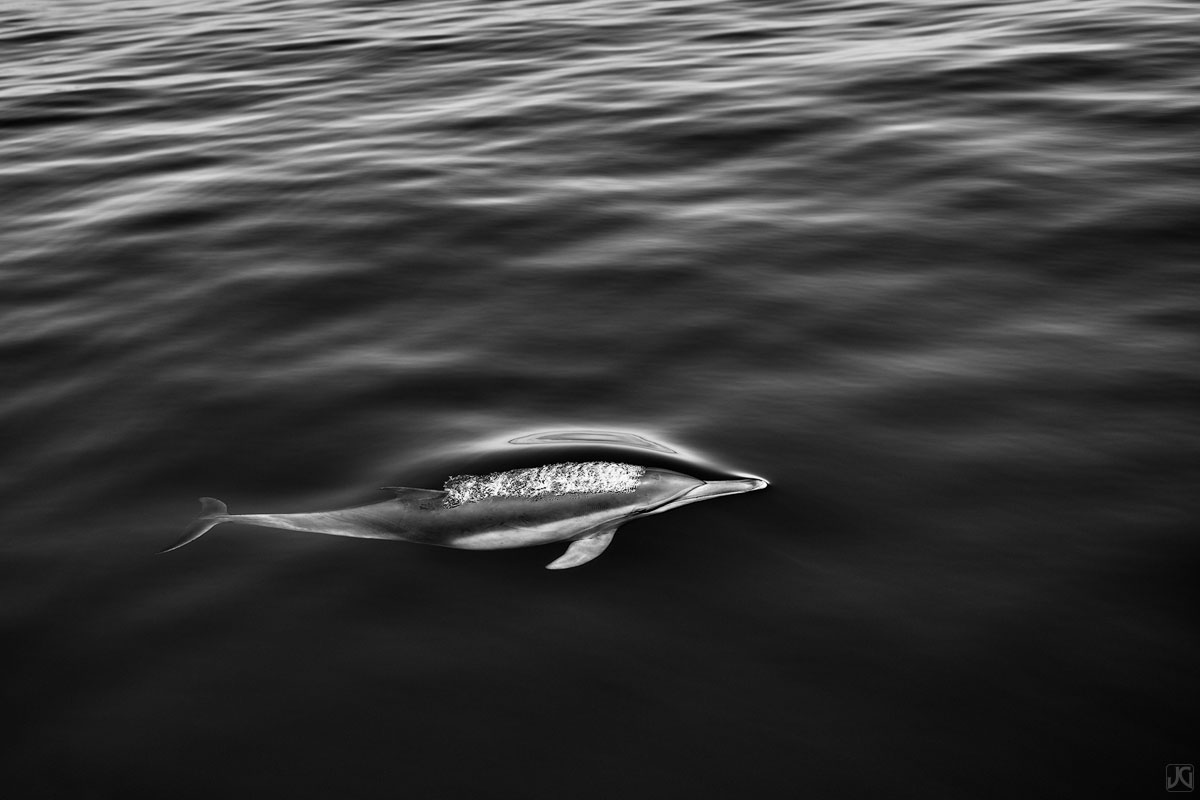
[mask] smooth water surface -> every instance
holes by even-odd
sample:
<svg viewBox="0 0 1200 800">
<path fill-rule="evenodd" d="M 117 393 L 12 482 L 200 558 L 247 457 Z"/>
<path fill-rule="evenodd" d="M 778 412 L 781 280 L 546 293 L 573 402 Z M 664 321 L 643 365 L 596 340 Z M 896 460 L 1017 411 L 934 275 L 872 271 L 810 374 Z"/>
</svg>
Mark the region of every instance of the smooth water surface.
<svg viewBox="0 0 1200 800">
<path fill-rule="evenodd" d="M 62 2 L 0 7 L 0 341 L 6 389 L 0 396 L 0 628 L 4 642 L 5 797 L 1057 797 L 1069 792 L 1154 796 L 1167 763 L 1196 761 L 1196 613 L 1200 366 L 1200 16 L 1193 2 L 712 1 Z M 560 548 L 481 553 L 224 526 L 185 549 L 159 557 L 209 495 L 239 513 L 311 511 L 373 501 L 384 484 L 436 488 L 450 475 L 594 458 L 770 480 L 769 491 L 708 502 L 628 525 L 595 563 L 558 573 L 541 569 Z"/>
</svg>

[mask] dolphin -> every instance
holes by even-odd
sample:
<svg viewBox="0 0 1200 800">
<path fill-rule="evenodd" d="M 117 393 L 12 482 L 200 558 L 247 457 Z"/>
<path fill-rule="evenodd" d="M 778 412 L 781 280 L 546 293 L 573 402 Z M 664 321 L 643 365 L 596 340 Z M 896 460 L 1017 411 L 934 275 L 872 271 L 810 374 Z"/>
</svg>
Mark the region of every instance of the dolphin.
<svg viewBox="0 0 1200 800">
<path fill-rule="evenodd" d="M 454 476 L 446 481 L 442 490 L 384 486 L 395 497 L 376 504 L 323 512 L 284 514 L 230 514 L 223 501 L 201 497 L 201 513 L 186 529 L 177 543 L 161 552 L 169 552 L 194 541 L 216 525 L 226 522 L 358 538 L 398 540 L 460 549 L 483 550 L 514 548 L 569 541 L 565 554 L 547 565 L 547 569 L 565 569 L 585 564 L 600 555 L 610 543 L 617 528 L 631 519 L 656 514 L 699 501 L 764 489 L 769 483 L 757 477 L 707 482 L 675 471 L 608 462 L 588 462 L 559 464 L 487 474 Z"/>
</svg>

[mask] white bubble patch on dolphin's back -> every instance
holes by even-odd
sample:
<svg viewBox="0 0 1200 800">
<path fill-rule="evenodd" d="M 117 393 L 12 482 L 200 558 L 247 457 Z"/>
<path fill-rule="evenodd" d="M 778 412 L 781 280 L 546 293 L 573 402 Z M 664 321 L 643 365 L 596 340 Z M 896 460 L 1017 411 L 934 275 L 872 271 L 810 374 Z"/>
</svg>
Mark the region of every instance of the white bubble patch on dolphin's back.
<svg viewBox="0 0 1200 800">
<path fill-rule="evenodd" d="M 574 494 L 633 493 L 645 471 L 644 467 L 614 462 L 581 462 L 556 464 L 533 468 L 518 469 L 478 476 L 464 475 L 450 477 L 443 486 L 447 494 L 443 504 L 450 507 L 492 498 L 510 498 L 521 497 L 536 499 L 541 497 Z"/>
</svg>

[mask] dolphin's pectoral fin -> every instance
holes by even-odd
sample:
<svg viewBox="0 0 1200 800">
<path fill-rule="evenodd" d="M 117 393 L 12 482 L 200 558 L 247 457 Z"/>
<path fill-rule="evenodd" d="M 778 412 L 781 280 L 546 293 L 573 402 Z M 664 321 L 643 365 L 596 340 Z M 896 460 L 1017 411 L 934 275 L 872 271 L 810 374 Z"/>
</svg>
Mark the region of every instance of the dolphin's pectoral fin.
<svg viewBox="0 0 1200 800">
<path fill-rule="evenodd" d="M 617 527 L 613 525 L 571 543 L 566 551 L 561 557 L 547 565 L 546 568 L 555 570 L 575 567 L 586 563 L 596 558 L 607 548 L 613 537 Z"/>
</svg>

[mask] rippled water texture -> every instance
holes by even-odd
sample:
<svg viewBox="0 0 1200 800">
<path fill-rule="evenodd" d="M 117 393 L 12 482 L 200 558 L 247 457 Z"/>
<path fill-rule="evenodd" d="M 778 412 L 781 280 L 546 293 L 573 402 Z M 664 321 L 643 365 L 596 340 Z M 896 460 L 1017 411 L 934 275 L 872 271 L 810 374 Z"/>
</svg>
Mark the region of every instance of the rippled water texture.
<svg viewBox="0 0 1200 800">
<path fill-rule="evenodd" d="M 1192 0 L 1148 2 L 670 2 L 62 2 L 0 6 L 0 433 L 0 631 L 5 639 L 3 793 L 12 797 L 999 797 L 1159 793 L 1166 763 L 1195 762 L 1197 641 L 1192 597 L 1198 559 L 1200 263 L 1200 16 Z M 447 477 L 590 459 L 768 479 L 772 488 L 628 524 L 596 562 L 557 574 L 541 569 L 558 551 L 467 552 L 228 526 L 163 557 L 206 495 L 240 513 L 310 511 L 370 502 L 383 485 L 440 486 Z"/>
</svg>

